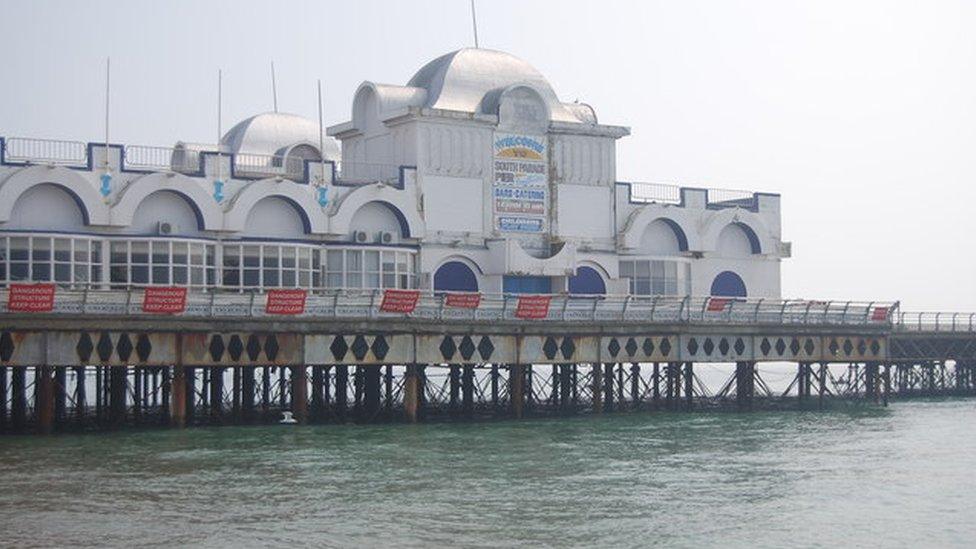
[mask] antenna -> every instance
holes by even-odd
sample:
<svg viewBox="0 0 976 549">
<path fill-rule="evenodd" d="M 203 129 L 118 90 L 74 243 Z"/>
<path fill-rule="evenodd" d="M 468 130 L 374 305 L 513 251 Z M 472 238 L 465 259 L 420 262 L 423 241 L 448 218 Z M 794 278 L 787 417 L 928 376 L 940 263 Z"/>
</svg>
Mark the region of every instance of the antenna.
<svg viewBox="0 0 976 549">
<path fill-rule="evenodd" d="M 319 150 L 321 170 L 321 181 L 324 182 L 325 178 L 324 138 L 322 95 L 321 79 L 317 80 L 318 90 L 318 110 L 319 132 Z"/>
<path fill-rule="evenodd" d="M 273 108 L 275 113 L 278 113 L 278 103 L 277 98 L 276 83 L 274 62 L 271 60 L 271 78 L 273 97 Z"/>
<path fill-rule="evenodd" d="M 106 57 L 105 87 L 105 144 L 105 169 L 108 170 L 109 162 L 109 132 L 110 110 L 110 57 Z"/>
<path fill-rule="evenodd" d="M 475 4 L 475 0 L 471 0 L 471 11 L 473 31 L 475 48 L 479 48 L 478 33 L 477 25 Z"/>
<path fill-rule="evenodd" d="M 221 145 L 222 129 L 222 70 L 218 68 L 218 77 L 217 128 L 217 181 L 221 181 L 222 164 L 221 153 L 222 149 Z"/>
</svg>

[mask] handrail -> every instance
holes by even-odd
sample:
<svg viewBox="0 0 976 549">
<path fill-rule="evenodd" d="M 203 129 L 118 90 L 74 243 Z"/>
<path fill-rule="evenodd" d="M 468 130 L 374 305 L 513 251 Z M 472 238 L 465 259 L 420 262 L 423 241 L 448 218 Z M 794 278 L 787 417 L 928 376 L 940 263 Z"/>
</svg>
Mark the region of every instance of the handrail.
<svg viewBox="0 0 976 549">
<path fill-rule="evenodd" d="M 763 317 L 763 310 L 779 310 L 779 323 L 785 325 L 838 324 L 879 327 L 905 325 L 904 321 L 897 325 L 890 317 L 886 320 L 873 320 L 873 307 L 883 302 L 863 303 L 848 302 L 845 306 L 846 315 L 833 311 L 828 303 L 823 316 L 809 314 L 811 307 L 822 302 L 765 298 L 733 299 L 720 311 L 707 311 L 711 297 L 680 296 L 584 295 L 555 294 L 545 320 L 517 319 L 515 315 L 520 297 L 516 294 L 482 293 L 477 307 L 470 310 L 448 307 L 444 293 L 424 290 L 419 292 L 416 308 L 409 317 L 428 320 L 465 318 L 480 321 L 544 322 L 549 321 L 647 323 L 651 322 L 729 324 L 771 323 L 776 318 Z M 106 284 L 93 283 L 73 289 L 57 288 L 52 314 L 96 316 L 102 315 L 143 316 L 142 307 L 146 285 L 111 287 Z M 209 286 L 188 286 L 185 309 L 179 315 L 187 317 L 258 318 L 266 316 L 265 297 L 273 288 L 245 290 Z M 305 317 L 346 318 L 370 319 L 398 315 L 381 311 L 383 289 L 337 289 L 307 288 Z M 9 290 L 0 287 L 0 316 L 29 313 L 8 312 Z M 965 325 L 957 320 L 955 330 L 962 330 Z M 798 309 L 793 314 L 787 313 L 791 308 Z"/>
</svg>

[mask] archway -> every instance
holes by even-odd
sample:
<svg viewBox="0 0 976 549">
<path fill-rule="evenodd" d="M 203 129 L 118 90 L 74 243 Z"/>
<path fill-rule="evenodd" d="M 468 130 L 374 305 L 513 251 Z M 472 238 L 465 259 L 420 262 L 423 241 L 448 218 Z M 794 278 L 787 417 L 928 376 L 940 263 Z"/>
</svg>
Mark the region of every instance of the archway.
<svg viewBox="0 0 976 549">
<path fill-rule="evenodd" d="M 745 283 L 739 275 L 731 271 L 725 271 L 718 274 L 713 281 L 710 292 L 712 296 L 727 297 L 743 298 L 747 297 L 747 291 Z"/>
</svg>

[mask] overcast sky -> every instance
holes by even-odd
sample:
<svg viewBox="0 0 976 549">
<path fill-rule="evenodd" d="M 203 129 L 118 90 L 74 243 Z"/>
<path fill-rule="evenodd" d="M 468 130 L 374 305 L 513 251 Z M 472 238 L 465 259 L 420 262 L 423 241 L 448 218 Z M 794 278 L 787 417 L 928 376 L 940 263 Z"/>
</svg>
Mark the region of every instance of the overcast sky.
<svg viewBox="0 0 976 549">
<path fill-rule="evenodd" d="M 669 2 L 480 0 L 477 5 L 481 46 L 511 52 L 539 68 L 564 102 L 577 99 L 593 104 L 602 123 L 630 126 L 633 135 L 618 142 L 618 179 L 777 192 L 783 195 L 783 238 L 793 242 L 794 257 L 783 263 L 784 296 L 865 299 L 901 299 L 906 309 L 976 310 L 976 222 L 971 211 L 976 201 L 976 1 L 673 1 Z M 326 125 L 348 120 L 353 92 L 362 80 L 403 84 L 430 58 L 473 43 L 468 0 L 268 2 L 31 1 L 0 0 L 0 28 L 4 65 L 0 97 L 0 135 L 102 140 L 105 56 L 112 56 L 112 142 L 168 146 L 178 140 L 216 141 L 216 72 L 224 69 L 224 126 L 272 107 L 269 63 L 276 62 L 280 110 L 316 117 L 315 80 L 324 80 Z"/>
</svg>

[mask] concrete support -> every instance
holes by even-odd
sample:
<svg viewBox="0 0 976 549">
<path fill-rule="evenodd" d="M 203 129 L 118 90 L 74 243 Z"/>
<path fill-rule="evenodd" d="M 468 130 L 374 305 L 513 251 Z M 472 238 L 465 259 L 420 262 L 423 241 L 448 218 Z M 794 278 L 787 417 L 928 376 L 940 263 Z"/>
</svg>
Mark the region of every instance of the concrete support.
<svg viewBox="0 0 976 549">
<path fill-rule="evenodd" d="M 241 393 L 242 389 L 242 367 L 236 366 L 232 368 L 232 417 L 234 423 L 240 423 L 241 419 L 241 415 L 242 397 Z"/>
<path fill-rule="evenodd" d="M 604 400 L 603 404 L 605 412 L 612 412 L 614 409 L 614 363 L 604 363 L 603 380 L 603 394 Z"/>
<path fill-rule="evenodd" d="M 393 418 L 394 392 L 394 380 L 393 365 L 386 365 L 384 368 L 383 380 L 384 386 L 384 411 L 385 415 L 388 420 Z"/>
<path fill-rule="evenodd" d="M 559 404 L 560 410 L 564 413 L 573 410 L 572 401 L 573 387 L 572 364 L 563 364 L 559 366 L 560 373 L 559 398 Z"/>
<path fill-rule="evenodd" d="M 8 413 L 7 409 L 8 393 L 8 367 L 5 365 L 0 365 L 0 432 L 6 431 L 8 427 Z"/>
<path fill-rule="evenodd" d="M 452 364 L 449 367 L 448 379 L 449 383 L 449 414 L 453 417 L 458 417 L 460 410 L 460 403 L 461 381 L 460 365 Z"/>
<path fill-rule="evenodd" d="M 323 393 L 323 374 L 324 368 L 321 366 L 312 366 L 311 393 L 311 399 L 310 420 L 318 422 L 323 420 L 325 415 Z"/>
<path fill-rule="evenodd" d="M 640 409 L 642 401 L 642 397 L 640 385 L 640 367 L 639 363 L 633 363 L 630 368 L 630 395 L 632 408 L 636 410 Z"/>
<path fill-rule="evenodd" d="M 525 377 L 524 369 L 523 365 L 513 364 L 509 366 L 509 385 L 510 407 L 512 416 L 516 419 L 521 419 L 524 413 L 525 393 L 525 385 L 524 387 Z"/>
<path fill-rule="evenodd" d="M 195 417 L 196 399 L 196 370 L 192 367 L 183 367 L 184 391 L 184 399 L 185 405 L 184 410 L 185 424 L 189 425 L 193 423 Z M 174 378 L 174 387 L 176 382 Z"/>
<path fill-rule="evenodd" d="M 126 418 L 127 404 L 127 384 L 128 368 L 125 366 L 115 366 L 109 368 L 110 374 L 110 422 L 113 428 L 121 427 L 124 423 Z"/>
<path fill-rule="evenodd" d="M 255 418 L 255 376 L 256 368 L 253 366 L 245 366 L 241 368 L 241 393 L 240 397 L 241 403 L 241 418 L 243 422 L 248 423 L 253 422 Z"/>
<path fill-rule="evenodd" d="M 57 427 L 62 428 L 65 426 L 67 417 L 67 368 L 63 366 L 54 367 L 54 420 Z"/>
<path fill-rule="evenodd" d="M 692 410 L 694 406 L 694 376 L 693 363 L 689 362 L 685 364 L 684 374 L 685 396 L 685 404 L 688 411 Z"/>
<path fill-rule="evenodd" d="M 308 420 L 308 404 L 306 366 L 302 365 L 296 365 L 290 367 L 291 375 L 291 405 L 294 418 L 300 423 L 306 423 Z"/>
<path fill-rule="evenodd" d="M 174 427 L 181 428 L 186 427 L 186 413 L 188 406 L 187 390 L 189 385 L 186 378 L 186 368 L 179 366 L 174 366 L 172 370 L 172 379 L 170 383 L 170 398 L 169 402 L 170 418 L 170 425 Z"/>
<path fill-rule="evenodd" d="M 418 409 L 419 411 L 419 391 L 420 383 L 418 370 L 419 366 L 415 364 L 411 364 L 406 366 L 403 391 L 404 409 L 405 415 L 407 420 L 412 423 L 416 423 L 419 418 Z"/>
<path fill-rule="evenodd" d="M 755 387 L 755 364 L 751 362 L 739 362 L 736 366 L 736 396 L 738 409 L 741 411 L 751 411 L 753 408 L 753 403 Z"/>
<path fill-rule="evenodd" d="M 473 417 L 474 409 L 475 378 L 473 365 L 465 365 L 463 368 L 461 381 L 462 387 L 462 406 L 463 416 L 469 419 Z"/>
<path fill-rule="evenodd" d="M 48 434 L 53 431 L 54 409 L 54 382 L 52 376 L 52 369 L 48 366 L 39 366 L 35 368 L 35 415 L 37 423 L 37 431 L 42 434 Z"/>
<path fill-rule="evenodd" d="M 499 368 L 497 364 L 492 364 L 490 374 L 491 397 L 492 407 L 495 415 L 499 415 L 501 411 L 500 408 L 499 380 L 500 376 Z"/>
<path fill-rule="evenodd" d="M 346 421 L 348 405 L 348 366 L 340 365 L 336 367 L 335 382 L 335 416 L 340 421 Z"/>
<path fill-rule="evenodd" d="M 223 382 L 225 369 L 221 367 L 212 367 L 207 369 L 209 376 L 209 393 L 210 415 L 211 422 L 215 424 L 222 424 L 224 419 L 223 400 Z"/>
<path fill-rule="evenodd" d="M 591 377 L 592 411 L 595 413 L 603 413 L 603 365 L 599 363 L 592 364 Z"/>
<path fill-rule="evenodd" d="M 652 381 L 652 396 L 653 408 L 655 411 L 659 409 L 660 405 L 660 399 L 661 395 L 660 388 L 660 364 L 656 362 L 653 365 L 651 383 Z"/>
<path fill-rule="evenodd" d="M 11 418 L 12 426 L 14 431 L 21 432 L 26 429 L 27 409 L 26 384 L 26 367 L 18 367 L 16 366 L 11 368 Z"/>
<path fill-rule="evenodd" d="M 360 366 L 363 370 L 362 374 L 363 386 L 363 401 L 360 409 L 361 413 L 357 421 L 366 422 L 371 422 L 376 420 L 379 415 L 381 407 L 381 382 L 382 374 L 380 366 Z"/>
</svg>

